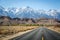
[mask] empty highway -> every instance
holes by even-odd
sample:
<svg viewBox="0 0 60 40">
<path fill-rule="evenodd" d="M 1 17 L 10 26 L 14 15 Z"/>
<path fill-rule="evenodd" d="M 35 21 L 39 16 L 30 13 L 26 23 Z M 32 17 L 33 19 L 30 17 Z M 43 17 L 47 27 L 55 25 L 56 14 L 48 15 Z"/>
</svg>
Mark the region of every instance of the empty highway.
<svg viewBox="0 0 60 40">
<path fill-rule="evenodd" d="M 42 27 L 35 29 L 34 30 L 29 32 L 17 37 L 11 39 L 9 40 L 60 40 L 60 33 L 55 32 L 46 28 Z M 42 38 L 43 36 L 43 39 Z"/>
</svg>

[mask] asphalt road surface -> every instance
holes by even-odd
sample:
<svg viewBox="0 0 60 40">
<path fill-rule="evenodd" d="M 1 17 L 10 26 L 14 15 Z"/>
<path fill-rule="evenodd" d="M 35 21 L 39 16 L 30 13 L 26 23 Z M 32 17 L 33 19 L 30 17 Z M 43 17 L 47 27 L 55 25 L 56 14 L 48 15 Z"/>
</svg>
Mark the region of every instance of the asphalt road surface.
<svg viewBox="0 0 60 40">
<path fill-rule="evenodd" d="M 29 32 L 17 37 L 11 39 L 9 40 L 60 40 L 60 33 L 55 32 L 46 28 L 42 27 L 40 28 L 34 29 L 34 30 Z M 42 38 L 43 36 L 43 39 Z"/>
</svg>

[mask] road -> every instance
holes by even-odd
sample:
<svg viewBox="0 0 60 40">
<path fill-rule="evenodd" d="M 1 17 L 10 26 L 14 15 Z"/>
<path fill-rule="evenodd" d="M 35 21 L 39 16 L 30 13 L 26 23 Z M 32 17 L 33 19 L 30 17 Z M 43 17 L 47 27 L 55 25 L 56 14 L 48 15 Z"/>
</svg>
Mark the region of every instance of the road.
<svg viewBox="0 0 60 40">
<path fill-rule="evenodd" d="M 60 40 L 60 33 L 55 32 L 46 28 L 42 27 L 40 28 L 34 29 L 34 30 L 29 32 L 17 37 L 10 39 L 11 40 Z M 43 36 L 44 39 L 42 39 Z"/>
</svg>

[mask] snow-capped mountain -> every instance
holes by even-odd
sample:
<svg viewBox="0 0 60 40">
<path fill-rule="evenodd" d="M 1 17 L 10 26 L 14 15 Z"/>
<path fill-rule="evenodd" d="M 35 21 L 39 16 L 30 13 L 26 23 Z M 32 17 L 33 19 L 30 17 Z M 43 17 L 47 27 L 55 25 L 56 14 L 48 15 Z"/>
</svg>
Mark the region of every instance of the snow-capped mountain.
<svg viewBox="0 0 60 40">
<path fill-rule="evenodd" d="M 29 7 L 24 7 L 26 8 L 20 8 L 20 10 L 16 13 L 18 14 L 16 14 L 18 18 L 44 18 L 42 17 L 47 18 L 55 18 L 60 19 L 58 17 L 60 14 L 60 12 L 57 12 L 57 10 L 51 10 L 47 11 L 43 10 L 36 10 Z"/>
<path fill-rule="evenodd" d="M 1 5 L 0 7 L 0 16 L 7 16 L 7 12 L 5 10 Z"/>
<path fill-rule="evenodd" d="M 39 17 L 39 13 L 35 10 L 29 7 L 24 7 L 26 8 L 20 8 L 19 13 L 18 11 L 16 15 L 18 16 L 16 17 L 23 18 L 38 18 Z"/>
<path fill-rule="evenodd" d="M 59 16 L 60 16 L 60 12 L 59 12 L 56 10 L 51 10 L 47 11 L 48 16 L 50 16 L 54 18 L 59 19 L 58 15 Z"/>
<path fill-rule="evenodd" d="M 37 10 L 29 7 L 30 6 L 26 7 L 17 9 L 18 8 L 9 8 L 7 9 L 1 6 L 0 7 L 0 16 L 8 16 L 12 18 L 18 17 L 19 18 L 44 18 L 42 17 L 47 18 L 53 18 L 60 19 L 60 12 L 59 12 L 56 10 L 48 10 L 50 11 L 40 10 L 41 9 Z"/>
<path fill-rule="evenodd" d="M 16 8 L 9 8 L 7 9 L 8 11 L 7 10 L 8 14 L 7 15 L 12 18 L 15 18 L 16 17 L 15 13 L 16 15 Z"/>
</svg>

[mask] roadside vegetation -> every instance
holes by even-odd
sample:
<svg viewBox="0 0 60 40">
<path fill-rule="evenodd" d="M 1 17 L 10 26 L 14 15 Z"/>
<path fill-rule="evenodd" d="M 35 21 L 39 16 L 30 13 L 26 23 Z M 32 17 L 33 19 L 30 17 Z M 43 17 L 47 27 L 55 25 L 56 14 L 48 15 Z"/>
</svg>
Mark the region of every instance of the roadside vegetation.
<svg viewBox="0 0 60 40">
<path fill-rule="evenodd" d="M 5 26 L 7 25 L 3 26 L 0 26 L 0 38 L 5 37 L 9 35 L 13 35 L 20 32 L 24 32 L 30 30 L 32 30 L 39 27 L 45 27 L 52 30 L 60 33 L 60 25 L 47 24 L 21 24 L 17 25 L 9 25 Z"/>
<path fill-rule="evenodd" d="M 49 29 L 54 31 L 60 33 L 60 25 L 52 25 L 48 26 L 48 25 L 44 27 L 47 27 Z"/>
<path fill-rule="evenodd" d="M 12 26 L 0 26 L 0 35 L 8 35 L 15 34 L 16 33 L 25 31 L 34 29 L 38 27 L 45 27 L 53 29 L 56 29 L 56 31 L 58 27 L 59 29 L 58 30 L 60 33 L 60 25 L 52 25 L 40 24 L 19 24 L 21 25 L 16 26 L 18 25 Z"/>
<path fill-rule="evenodd" d="M 8 36 L 6 35 L 11 35 L 21 32 L 23 32 L 34 29 L 40 27 L 37 25 L 29 25 L 25 24 L 25 25 L 22 24 L 18 26 L 0 26 L 0 38 L 3 37 Z"/>
</svg>

